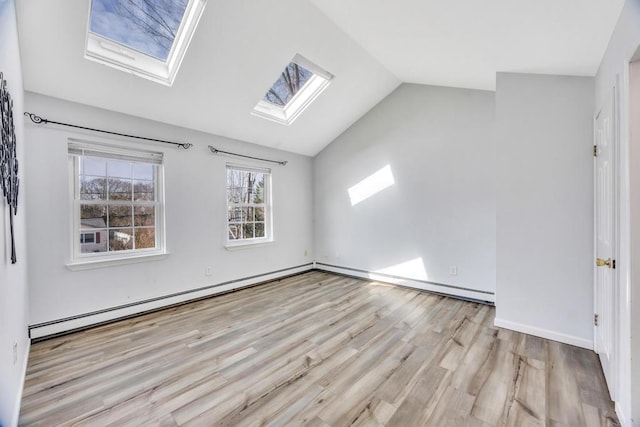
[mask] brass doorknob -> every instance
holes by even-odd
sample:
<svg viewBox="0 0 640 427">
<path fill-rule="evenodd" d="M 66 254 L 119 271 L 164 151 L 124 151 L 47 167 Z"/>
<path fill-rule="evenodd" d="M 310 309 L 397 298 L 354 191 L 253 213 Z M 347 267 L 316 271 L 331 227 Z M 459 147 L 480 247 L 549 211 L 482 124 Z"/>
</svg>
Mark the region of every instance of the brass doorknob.
<svg viewBox="0 0 640 427">
<path fill-rule="evenodd" d="M 600 258 L 596 258 L 596 266 L 600 267 L 605 266 L 609 267 L 610 269 L 612 266 L 612 262 L 611 258 L 609 258 L 606 260 Z"/>
</svg>

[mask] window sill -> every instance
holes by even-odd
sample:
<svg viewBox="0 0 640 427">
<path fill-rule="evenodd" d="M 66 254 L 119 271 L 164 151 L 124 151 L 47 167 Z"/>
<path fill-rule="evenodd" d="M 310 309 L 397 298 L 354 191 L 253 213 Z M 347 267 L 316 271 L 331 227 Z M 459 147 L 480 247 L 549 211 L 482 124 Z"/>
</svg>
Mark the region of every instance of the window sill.
<svg viewBox="0 0 640 427">
<path fill-rule="evenodd" d="M 252 248 L 257 247 L 270 246 L 276 242 L 273 240 L 263 240 L 259 241 L 251 242 L 231 243 L 227 243 L 225 246 L 225 249 L 232 251 Z"/>
<path fill-rule="evenodd" d="M 66 266 L 69 270 L 77 271 L 115 266 L 153 261 L 157 261 L 168 258 L 169 253 L 155 253 L 151 254 L 135 255 L 124 258 L 89 260 L 79 260 L 67 263 Z"/>
</svg>

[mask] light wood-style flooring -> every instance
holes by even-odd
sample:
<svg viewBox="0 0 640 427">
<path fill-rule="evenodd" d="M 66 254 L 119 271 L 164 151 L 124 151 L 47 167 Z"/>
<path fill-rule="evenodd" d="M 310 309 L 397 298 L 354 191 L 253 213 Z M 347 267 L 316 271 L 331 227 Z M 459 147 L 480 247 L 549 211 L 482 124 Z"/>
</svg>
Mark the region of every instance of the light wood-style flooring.
<svg viewBox="0 0 640 427">
<path fill-rule="evenodd" d="M 199 425 L 256 426 L 260 425 L 359 426 L 584 426 L 618 425 L 596 354 L 590 351 L 494 327 L 494 308 L 412 290 L 319 272 L 308 273 L 37 343 L 31 349 L 20 417 L 20 425 L 154 426 Z"/>
</svg>

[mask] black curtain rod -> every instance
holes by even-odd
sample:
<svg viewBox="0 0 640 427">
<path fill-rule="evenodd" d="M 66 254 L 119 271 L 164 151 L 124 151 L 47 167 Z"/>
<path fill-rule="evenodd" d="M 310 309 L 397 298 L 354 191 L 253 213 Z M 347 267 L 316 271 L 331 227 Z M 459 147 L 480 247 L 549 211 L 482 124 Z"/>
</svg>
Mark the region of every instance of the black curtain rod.
<svg viewBox="0 0 640 427">
<path fill-rule="evenodd" d="M 169 144 L 185 149 L 191 148 L 194 145 L 190 143 L 180 143 L 163 140 L 132 135 L 87 127 L 54 121 L 43 118 L 33 113 L 28 112 L 24 112 L 24 115 L 28 117 L 34 124 L 53 124 L 86 130 L 125 137 Z"/>
<path fill-rule="evenodd" d="M 213 154 L 223 153 L 228 155 L 246 158 L 262 161 L 266 162 L 275 163 L 284 166 L 289 162 L 285 161 L 279 161 L 267 159 L 256 157 L 240 154 L 219 150 L 210 145 L 208 147 Z"/>
</svg>

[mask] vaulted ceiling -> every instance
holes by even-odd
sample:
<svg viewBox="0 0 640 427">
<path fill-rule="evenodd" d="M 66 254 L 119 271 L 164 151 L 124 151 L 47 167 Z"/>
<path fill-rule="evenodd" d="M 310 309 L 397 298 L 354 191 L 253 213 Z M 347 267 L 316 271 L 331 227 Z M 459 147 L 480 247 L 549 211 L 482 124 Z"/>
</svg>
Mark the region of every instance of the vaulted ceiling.
<svg viewBox="0 0 640 427">
<path fill-rule="evenodd" d="M 231 1 L 209 0 L 173 87 L 168 87 L 86 60 L 84 56 L 90 2 L 86 0 L 29 0 L 17 2 L 25 90 L 306 155 L 313 156 L 403 82 L 474 88 L 491 90 L 495 89 L 495 73 L 501 71 L 580 75 L 595 75 L 625 0 L 483 0 L 349 0 L 237 0 Z M 336 76 L 330 85 L 292 125 L 286 126 L 250 115 L 251 110 L 295 54 L 301 54 Z M 55 112 L 45 112 L 49 119 L 56 120 Z"/>
</svg>

